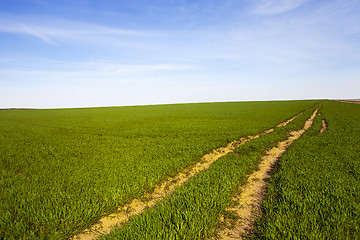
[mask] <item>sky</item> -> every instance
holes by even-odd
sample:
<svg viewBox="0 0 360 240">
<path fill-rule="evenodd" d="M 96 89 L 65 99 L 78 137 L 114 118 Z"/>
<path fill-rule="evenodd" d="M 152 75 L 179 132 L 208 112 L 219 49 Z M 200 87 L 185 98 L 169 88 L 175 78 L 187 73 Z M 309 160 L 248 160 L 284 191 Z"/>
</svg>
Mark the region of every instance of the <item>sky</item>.
<svg viewBox="0 0 360 240">
<path fill-rule="evenodd" d="M 61 108 L 140 105 L 176 103 L 308 99 L 351 99 L 360 98 L 360 1 L 356 0 L 160 0 L 100 0 L 0 0 L 0 108 Z"/>
</svg>

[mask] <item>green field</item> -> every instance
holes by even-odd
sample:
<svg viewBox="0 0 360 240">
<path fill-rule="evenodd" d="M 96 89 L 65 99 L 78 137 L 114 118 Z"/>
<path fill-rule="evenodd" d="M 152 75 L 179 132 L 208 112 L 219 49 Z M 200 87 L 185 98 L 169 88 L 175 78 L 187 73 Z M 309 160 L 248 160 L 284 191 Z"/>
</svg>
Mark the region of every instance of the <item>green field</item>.
<svg viewBox="0 0 360 240">
<path fill-rule="evenodd" d="M 160 204 L 141 215 L 135 217 L 121 228 L 117 229 L 111 234 L 102 238 L 111 240 L 116 239 L 185 239 L 209 239 L 216 236 L 216 234 L 222 227 L 219 220 L 222 215 L 231 220 L 234 216 L 229 212 L 226 211 L 226 207 L 232 204 L 232 195 L 235 194 L 240 186 L 246 183 L 247 175 L 256 169 L 262 155 L 266 149 L 275 145 L 279 141 L 283 140 L 289 136 L 288 131 L 301 129 L 305 121 L 311 114 L 315 108 L 314 106 L 306 111 L 298 118 L 284 128 L 277 129 L 273 132 L 252 141 L 238 148 L 234 153 L 230 153 L 213 164 L 211 168 L 202 172 L 179 188 L 169 197 L 163 200 Z"/>
<path fill-rule="evenodd" d="M 305 121 L 321 102 L 320 115 L 316 118 L 313 127 L 292 145 L 280 162 L 269 185 L 268 194 L 264 203 L 264 212 L 258 223 L 254 237 L 276 239 L 301 237 L 314 239 L 335 236 L 341 240 L 359 235 L 359 166 L 360 106 L 327 101 L 278 101 L 267 102 L 212 103 L 100 108 L 39 110 L 14 110 L 0 111 L 0 189 L 0 239 L 67 239 L 133 199 L 142 196 L 145 191 L 150 192 L 161 182 L 200 160 L 203 155 L 218 147 L 225 146 L 232 140 L 262 132 L 304 111 L 302 115 L 285 127 L 247 143 L 214 163 L 209 169 L 200 173 L 180 187 L 153 208 L 147 209 L 142 215 L 134 217 L 122 227 L 101 239 L 204 239 L 216 236 L 223 226 L 219 221 L 221 215 L 230 220 L 237 217 L 224 210 L 232 203 L 231 198 L 246 181 L 248 174 L 255 170 L 265 150 L 289 136 L 289 131 L 302 128 Z M 318 135 L 321 125 L 321 118 L 325 118 L 330 126 L 325 133 Z"/>
<path fill-rule="evenodd" d="M 314 127 L 295 143 L 291 147 L 283 156 L 268 186 L 268 193 L 263 204 L 263 217 L 259 220 L 254 239 L 360 239 L 360 105 L 326 101 L 320 111 L 322 115 L 316 121 Z M 327 120 L 328 130 L 322 134 L 318 134 L 321 127 L 320 118 Z"/>
<path fill-rule="evenodd" d="M 314 104 L 314 101 L 286 101 L 280 102 L 211 103 L 197 104 L 170 105 L 106 108 L 40 110 L 16 110 L 0 111 L 0 140 L 1 144 L 0 155 L 0 184 L 1 188 L 0 225 L 0 237 L 6 239 L 63 239 L 71 236 L 79 230 L 89 226 L 105 215 L 147 191 L 151 191 L 155 185 L 199 160 L 206 153 L 215 148 L 222 146 L 235 139 L 260 132 L 288 119 Z"/>
</svg>

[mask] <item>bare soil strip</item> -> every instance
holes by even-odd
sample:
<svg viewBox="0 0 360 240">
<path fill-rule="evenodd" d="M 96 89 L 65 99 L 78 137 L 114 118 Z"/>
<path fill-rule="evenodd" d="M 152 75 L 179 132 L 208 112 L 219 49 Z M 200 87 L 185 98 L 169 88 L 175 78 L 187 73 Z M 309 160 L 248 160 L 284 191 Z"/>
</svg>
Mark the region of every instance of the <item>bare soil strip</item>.
<svg viewBox="0 0 360 240">
<path fill-rule="evenodd" d="M 110 233 L 111 229 L 115 226 L 125 222 L 133 215 L 137 215 L 143 212 L 145 208 L 150 207 L 154 205 L 166 196 L 171 194 L 176 187 L 180 186 L 198 173 L 209 168 L 215 161 L 229 153 L 234 151 L 234 150 L 247 142 L 274 131 L 274 127 L 259 134 L 245 137 L 238 140 L 234 140 L 225 147 L 223 147 L 213 150 L 211 153 L 204 155 L 198 163 L 184 170 L 174 177 L 169 177 L 167 180 L 156 187 L 153 193 L 147 193 L 139 199 L 134 199 L 131 203 L 119 208 L 117 213 L 112 214 L 101 219 L 98 224 L 94 225 L 83 233 L 73 237 L 74 240 L 86 240 L 95 239 L 98 235 Z M 275 128 L 283 127 L 302 114 L 302 112 L 286 121 L 277 125 Z"/>
<path fill-rule="evenodd" d="M 336 100 L 336 101 L 344 103 L 345 103 L 360 104 L 360 100 Z"/>
<path fill-rule="evenodd" d="M 327 121 L 324 119 L 322 119 L 322 128 L 319 133 L 320 134 L 324 133 L 327 129 L 328 127 Z"/>
<path fill-rule="evenodd" d="M 227 228 L 220 233 L 220 239 L 230 240 L 231 239 L 242 239 L 250 233 L 255 219 L 259 213 L 262 200 L 265 194 L 266 184 L 266 179 L 270 177 L 269 173 L 273 166 L 277 161 L 280 158 L 290 145 L 312 126 L 313 121 L 319 108 L 317 108 L 309 119 L 305 123 L 303 129 L 296 131 L 290 131 L 291 136 L 287 139 L 278 143 L 278 146 L 274 147 L 266 152 L 262 159 L 261 163 L 259 165 L 259 169 L 251 174 L 248 179 L 248 183 L 240 190 L 240 194 L 233 198 L 233 202 L 238 203 L 235 207 L 228 208 L 227 210 L 232 212 L 240 217 L 235 226 Z"/>
</svg>

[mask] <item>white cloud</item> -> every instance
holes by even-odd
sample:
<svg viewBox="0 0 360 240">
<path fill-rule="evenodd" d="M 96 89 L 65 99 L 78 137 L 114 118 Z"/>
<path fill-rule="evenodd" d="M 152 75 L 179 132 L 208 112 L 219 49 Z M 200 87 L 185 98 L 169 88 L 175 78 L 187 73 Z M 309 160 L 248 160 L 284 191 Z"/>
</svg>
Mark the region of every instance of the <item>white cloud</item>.
<svg viewBox="0 0 360 240">
<path fill-rule="evenodd" d="M 105 38 L 111 36 L 115 37 L 122 36 L 144 36 L 149 35 L 149 32 L 134 30 L 124 29 L 95 24 L 52 18 L 44 18 L 38 19 L 35 17 L 25 17 L 7 16 L 0 18 L 0 32 L 30 35 L 38 38 L 51 45 L 58 45 L 56 40 L 72 40 L 76 39 L 85 40 L 90 40 L 97 37 Z"/>
<path fill-rule="evenodd" d="M 123 64 L 103 62 L 76 62 L 54 61 L 43 59 L 28 59 L 29 62 L 39 62 L 39 65 L 29 65 L 28 68 L 19 69 L 15 67 L 10 69 L 6 68 L 0 69 L 0 78 L 4 81 L 9 81 L 12 79 L 23 79 L 24 82 L 27 79 L 36 79 L 47 82 L 52 80 L 56 81 L 61 79 L 75 81 L 86 81 L 90 80 L 99 81 L 104 81 L 112 79 L 122 79 L 136 77 L 142 77 L 147 78 L 154 73 L 158 74 L 161 73 L 166 72 L 195 70 L 197 67 L 183 64 L 135 64 Z M 23 58 L 21 61 L 22 67 L 27 67 L 22 64 L 27 61 Z M 46 61 L 48 65 L 43 65 Z"/>
<path fill-rule="evenodd" d="M 259 2 L 258 0 L 255 8 L 254 13 L 258 14 L 269 15 L 274 15 L 289 11 L 295 9 L 309 1 L 310 0 L 260 0 Z"/>
<path fill-rule="evenodd" d="M 57 46 L 59 46 L 56 43 L 47 36 L 45 34 L 47 33 L 43 33 L 25 25 L 26 24 L 22 24 L 22 28 L 19 28 L 17 29 L 19 33 L 26 33 L 34 36 L 39 38 L 45 42 L 52 45 Z"/>
<path fill-rule="evenodd" d="M 0 58 L 0 63 L 7 63 L 15 61 L 15 59 L 13 58 Z"/>
</svg>

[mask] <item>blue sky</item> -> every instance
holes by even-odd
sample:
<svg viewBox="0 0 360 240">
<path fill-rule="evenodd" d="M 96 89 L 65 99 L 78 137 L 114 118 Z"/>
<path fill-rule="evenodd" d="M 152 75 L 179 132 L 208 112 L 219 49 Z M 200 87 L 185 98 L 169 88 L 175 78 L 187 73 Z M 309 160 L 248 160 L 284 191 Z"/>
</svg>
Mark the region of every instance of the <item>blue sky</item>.
<svg viewBox="0 0 360 240">
<path fill-rule="evenodd" d="M 13 107 L 46 108 L 136 105 L 170 103 L 291 99 L 340 98 L 360 98 L 360 1 L 356 0 L 208 0 L 127 0 L 111 1 L 81 0 L 77 1 L 63 0 L 0 0 L 0 108 Z"/>
</svg>

